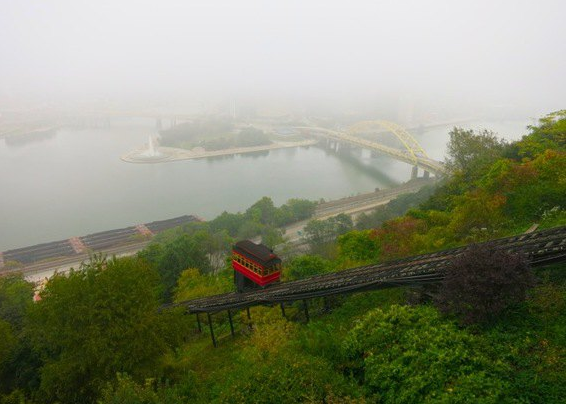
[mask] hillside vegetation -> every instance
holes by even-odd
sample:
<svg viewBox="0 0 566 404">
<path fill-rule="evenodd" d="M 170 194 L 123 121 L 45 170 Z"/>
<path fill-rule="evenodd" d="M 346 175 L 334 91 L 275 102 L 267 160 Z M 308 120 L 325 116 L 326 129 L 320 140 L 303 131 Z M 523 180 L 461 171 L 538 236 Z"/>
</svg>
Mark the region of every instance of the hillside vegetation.
<svg viewBox="0 0 566 404">
<path fill-rule="evenodd" d="M 297 403 L 564 403 L 566 394 L 566 265 L 560 264 L 532 273 L 520 258 L 479 250 L 452 265 L 450 279 L 435 289 L 413 290 L 398 288 L 309 301 L 311 321 L 306 323 L 301 302 L 287 308 L 285 319 L 279 307 L 254 307 L 249 321 L 245 312 L 235 314 L 236 338 L 231 338 L 226 312 L 211 316 L 220 345 L 213 349 L 205 316 L 200 334 L 194 317 L 179 309 L 157 310 L 163 302 L 185 300 L 233 290 L 228 250 L 235 238 L 261 235 L 270 245 L 279 243 L 283 236 L 277 227 L 312 216 L 314 203 L 294 199 L 279 209 L 266 197 L 241 214 L 224 213 L 209 223 L 194 224 L 165 233 L 136 257 L 116 259 L 95 258 L 78 271 L 54 276 L 40 293 L 41 301 L 33 303 L 33 285 L 16 276 L 0 278 L 0 403 Z M 435 189 L 426 189 L 412 196 L 403 196 L 353 223 L 342 217 L 326 223 L 311 223 L 305 239 L 311 250 L 309 255 L 287 255 L 284 279 L 296 279 L 364 264 L 425 253 L 523 232 L 537 222 L 542 229 L 566 224 L 566 110 L 545 117 L 519 141 L 507 144 L 488 131 L 476 132 L 455 128 L 451 131 L 447 164 L 451 172 Z M 464 281 L 479 289 L 467 288 L 453 296 Z M 492 304 L 473 305 L 476 300 Z"/>
</svg>

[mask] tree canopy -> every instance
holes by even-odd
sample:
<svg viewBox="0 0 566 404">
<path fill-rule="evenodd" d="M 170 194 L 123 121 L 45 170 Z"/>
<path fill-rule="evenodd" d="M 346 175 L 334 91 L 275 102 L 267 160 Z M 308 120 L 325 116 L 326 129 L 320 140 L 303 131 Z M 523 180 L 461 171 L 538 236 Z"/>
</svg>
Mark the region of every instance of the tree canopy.
<svg viewBox="0 0 566 404">
<path fill-rule="evenodd" d="M 506 142 L 497 138 L 496 134 L 488 130 L 484 130 L 477 132 L 455 127 L 449 134 L 450 138 L 447 148 L 447 156 L 446 165 L 449 170 L 455 173 L 462 173 L 466 179 L 470 179 L 472 174 L 476 175 L 491 164 L 501 156 L 506 146 Z"/>
<path fill-rule="evenodd" d="M 80 403 L 91 402 L 97 397 L 106 380 L 111 380 L 117 372 L 126 372 L 137 378 L 149 377 L 158 369 L 160 358 L 168 349 L 166 329 L 157 311 L 159 303 L 159 275 L 143 261 L 135 258 L 123 258 L 117 260 L 97 261 L 67 275 L 58 275 L 51 278 L 41 293 L 42 300 L 31 308 L 27 330 L 35 350 L 40 353 L 43 363 L 40 370 L 41 382 L 37 399 L 42 402 Z"/>
</svg>

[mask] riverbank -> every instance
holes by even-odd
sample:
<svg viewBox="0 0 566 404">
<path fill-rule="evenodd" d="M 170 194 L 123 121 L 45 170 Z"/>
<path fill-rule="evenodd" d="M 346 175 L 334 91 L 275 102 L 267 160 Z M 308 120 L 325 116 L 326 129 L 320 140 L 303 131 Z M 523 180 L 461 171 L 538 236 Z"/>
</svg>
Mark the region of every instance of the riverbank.
<svg viewBox="0 0 566 404">
<path fill-rule="evenodd" d="M 318 140 L 306 140 L 295 142 L 285 142 L 277 141 L 267 145 L 248 147 L 242 147 L 211 151 L 198 147 L 190 150 L 178 148 L 166 147 L 158 147 L 154 156 L 147 156 L 148 149 L 145 145 L 142 147 L 127 153 L 121 156 L 122 160 L 129 163 L 158 163 L 205 158 L 238 154 L 242 154 L 279 149 L 310 146 L 316 144 Z"/>
<path fill-rule="evenodd" d="M 298 248 L 302 245 L 302 232 L 309 221 L 315 219 L 322 220 L 343 213 L 355 217 L 364 212 L 370 211 L 394 199 L 401 194 L 416 192 L 424 186 L 435 183 L 435 179 L 415 179 L 396 187 L 324 202 L 318 205 L 313 216 L 309 219 L 293 223 L 281 228 L 285 235 L 286 241 Z M 28 279 L 32 281 L 42 280 L 56 272 L 62 273 L 68 271 L 72 268 L 78 268 L 83 261 L 88 260 L 90 252 L 101 253 L 105 255 L 118 257 L 132 255 L 146 247 L 151 242 L 151 235 L 144 240 L 126 239 L 131 241 L 114 244 L 104 244 L 102 248 L 95 248 L 91 245 L 88 251 L 78 253 L 73 256 L 54 256 L 48 260 L 27 263 L 22 267 L 2 272 L 0 264 L 0 276 L 12 273 L 22 273 Z M 138 231 L 143 230 L 143 227 L 155 230 L 151 233 L 157 233 L 157 229 L 162 230 L 182 218 L 176 218 L 154 223 L 129 228 Z M 107 239 L 109 233 L 115 233 L 117 230 L 99 233 Z M 10 258 L 11 252 L 7 252 L 4 258 Z M 254 238 L 254 242 L 259 242 L 260 238 Z M 193 216 L 189 216 L 199 220 L 204 220 Z M 26 251 L 30 247 L 22 249 Z"/>
</svg>

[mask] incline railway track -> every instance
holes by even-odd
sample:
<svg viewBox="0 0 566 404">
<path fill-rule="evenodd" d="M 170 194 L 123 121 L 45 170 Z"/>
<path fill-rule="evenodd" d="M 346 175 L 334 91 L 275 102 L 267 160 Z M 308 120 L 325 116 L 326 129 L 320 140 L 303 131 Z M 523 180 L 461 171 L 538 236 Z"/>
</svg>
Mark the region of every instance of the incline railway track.
<svg viewBox="0 0 566 404">
<path fill-rule="evenodd" d="M 408 285 L 416 286 L 441 281 L 450 261 L 469 247 L 465 246 L 452 249 L 376 264 L 357 267 L 329 274 L 315 276 L 297 281 L 285 282 L 263 289 L 240 293 L 234 292 L 185 301 L 165 306 L 163 308 L 183 306 L 188 313 L 213 313 L 226 310 L 242 309 L 260 305 L 269 305 L 286 303 L 313 298 Z M 487 242 L 497 249 L 525 255 L 533 267 L 543 266 L 551 263 L 566 262 L 566 226 L 499 239 Z"/>
</svg>

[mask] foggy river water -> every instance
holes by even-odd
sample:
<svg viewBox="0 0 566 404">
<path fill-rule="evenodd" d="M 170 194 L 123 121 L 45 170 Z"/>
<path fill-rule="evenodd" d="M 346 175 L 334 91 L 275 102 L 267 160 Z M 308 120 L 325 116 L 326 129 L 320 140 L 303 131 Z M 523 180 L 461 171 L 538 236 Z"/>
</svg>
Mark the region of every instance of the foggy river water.
<svg viewBox="0 0 566 404">
<path fill-rule="evenodd" d="M 211 219 L 223 211 L 235 212 L 244 210 L 263 196 L 270 196 L 278 206 L 290 198 L 335 199 L 390 186 L 410 179 L 411 166 L 383 156 L 371 156 L 370 151 L 354 150 L 349 154 L 336 153 L 317 147 L 275 150 L 253 154 L 155 164 L 133 164 L 120 161 L 120 155 L 148 141 L 148 135 L 156 133 L 153 121 L 113 123 L 110 128 L 60 129 L 55 135 L 39 139 L 17 140 L 0 139 L 0 251 L 122 227 L 189 214 Z M 440 128 L 415 136 L 432 158 L 443 159 L 449 128 Z M 461 126 L 493 128 L 508 138 L 516 138 L 525 133 L 525 122 L 500 124 L 469 124 Z"/>
</svg>

